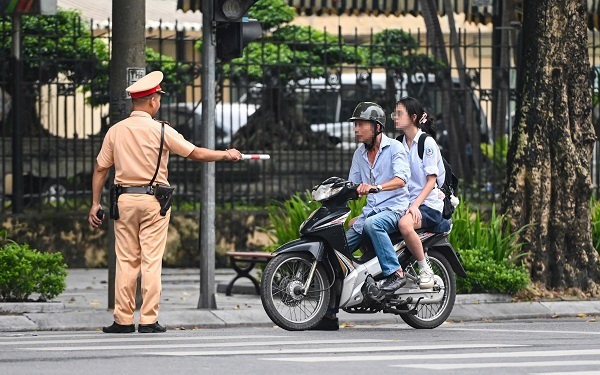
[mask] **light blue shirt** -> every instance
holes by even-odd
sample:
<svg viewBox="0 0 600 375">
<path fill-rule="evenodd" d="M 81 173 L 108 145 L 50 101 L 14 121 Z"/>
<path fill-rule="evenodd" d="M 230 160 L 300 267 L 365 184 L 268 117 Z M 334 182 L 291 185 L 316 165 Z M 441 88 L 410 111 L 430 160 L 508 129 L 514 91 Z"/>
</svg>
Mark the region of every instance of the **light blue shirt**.
<svg viewBox="0 0 600 375">
<path fill-rule="evenodd" d="M 409 192 L 406 184 L 410 178 L 411 171 L 410 171 L 408 155 L 404 146 L 399 141 L 389 138 L 383 133 L 379 149 L 372 166 L 370 165 L 367 154 L 367 150 L 363 143 L 358 147 L 354 153 L 348 179 L 355 183 L 364 183 L 372 185 L 382 184 L 391 180 L 395 177 L 402 179 L 405 183 L 404 187 L 389 191 L 384 191 L 374 194 L 367 195 L 367 201 L 361 214 L 353 225 L 353 229 L 361 234 L 365 219 L 371 215 L 386 210 L 396 211 L 402 215 L 407 210 L 409 203 Z"/>
<path fill-rule="evenodd" d="M 406 136 L 403 140 L 403 145 L 409 154 L 410 166 L 411 172 L 408 186 L 410 197 L 410 203 L 414 202 L 425 186 L 429 175 L 437 175 L 437 184 L 422 203 L 428 207 L 441 212 L 443 209 L 443 195 L 437 186 L 442 186 L 445 179 L 445 169 L 439 148 L 435 140 L 431 137 L 426 138 L 424 145 L 423 157 L 422 161 L 418 154 L 418 141 L 421 136 L 426 136 L 422 130 L 419 130 L 409 148 L 406 142 Z"/>
</svg>

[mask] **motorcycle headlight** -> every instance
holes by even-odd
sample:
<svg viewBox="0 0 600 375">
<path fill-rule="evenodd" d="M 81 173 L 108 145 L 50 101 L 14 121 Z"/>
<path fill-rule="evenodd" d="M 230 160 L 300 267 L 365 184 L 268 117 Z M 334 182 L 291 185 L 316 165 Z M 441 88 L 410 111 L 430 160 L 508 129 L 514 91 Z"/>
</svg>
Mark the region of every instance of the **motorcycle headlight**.
<svg viewBox="0 0 600 375">
<path fill-rule="evenodd" d="M 334 186 L 333 188 L 334 184 L 328 184 L 326 185 L 321 185 L 312 191 L 312 196 L 315 201 L 322 201 L 327 199 L 333 196 L 339 192 L 340 192 L 344 185 Z"/>
</svg>

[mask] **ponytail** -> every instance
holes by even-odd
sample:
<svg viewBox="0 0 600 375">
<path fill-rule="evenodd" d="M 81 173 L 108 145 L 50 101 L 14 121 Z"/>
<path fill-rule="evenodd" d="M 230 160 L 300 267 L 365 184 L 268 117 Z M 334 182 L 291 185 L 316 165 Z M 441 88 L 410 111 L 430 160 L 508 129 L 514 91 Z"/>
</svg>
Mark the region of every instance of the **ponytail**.
<svg viewBox="0 0 600 375">
<path fill-rule="evenodd" d="M 416 115 L 418 120 L 416 121 L 415 126 L 416 126 L 426 133 L 430 135 L 436 140 L 437 128 L 434 117 L 425 112 L 423 106 L 417 99 L 410 97 L 405 97 L 401 99 L 395 104 L 401 104 L 405 107 L 408 114 L 412 119 L 412 115 Z"/>
<path fill-rule="evenodd" d="M 424 132 L 430 135 L 436 140 L 437 128 L 434 118 L 426 113 L 424 111 L 421 120 L 419 121 L 420 127 Z"/>
</svg>

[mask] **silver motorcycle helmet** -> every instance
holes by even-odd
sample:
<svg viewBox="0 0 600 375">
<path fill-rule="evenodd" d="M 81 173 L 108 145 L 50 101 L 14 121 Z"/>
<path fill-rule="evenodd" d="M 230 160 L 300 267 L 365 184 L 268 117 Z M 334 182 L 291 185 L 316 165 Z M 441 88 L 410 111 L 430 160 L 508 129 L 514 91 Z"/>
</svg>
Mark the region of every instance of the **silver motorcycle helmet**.
<svg viewBox="0 0 600 375">
<path fill-rule="evenodd" d="M 385 127 L 386 119 L 385 112 L 381 106 L 373 102 L 360 102 L 356 107 L 351 118 L 347 121 L 352 121 L 360 120 L 369 121 L 373 123 L 374 131 L 374 135 L 370 142 L 371 143 L 364 142 L 365 146 L 368 150 L 372 148 L 375 142 L 375 138 L 384 131 Z M 379 131 L 377 125 L 380 125 Z"/>
</svg>

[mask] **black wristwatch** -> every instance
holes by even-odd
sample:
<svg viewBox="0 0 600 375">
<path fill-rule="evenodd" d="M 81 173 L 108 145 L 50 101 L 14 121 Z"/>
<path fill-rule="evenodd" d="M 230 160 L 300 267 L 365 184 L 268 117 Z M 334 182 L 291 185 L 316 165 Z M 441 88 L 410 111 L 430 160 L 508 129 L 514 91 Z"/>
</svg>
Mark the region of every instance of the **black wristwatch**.
<svg viewBox="0 0 600 375">
<path fill-rule="evenodd" d="M 383 188 L 381 184 L 377 184 L 379 185 L 376 185 L 377 191 L 380 192 L 384 189 Z"/>
</svg>

